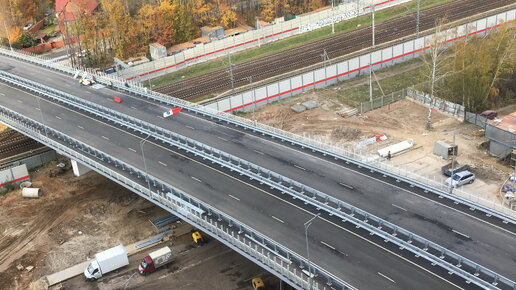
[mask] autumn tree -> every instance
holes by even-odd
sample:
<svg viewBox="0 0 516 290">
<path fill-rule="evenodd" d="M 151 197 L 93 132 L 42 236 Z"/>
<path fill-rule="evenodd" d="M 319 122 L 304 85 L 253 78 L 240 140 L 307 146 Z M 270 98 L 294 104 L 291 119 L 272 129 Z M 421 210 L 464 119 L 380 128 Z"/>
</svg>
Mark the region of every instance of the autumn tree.
<svg viewBox="0 0 516 290">
<path fill-rule="evenodd" d="M 441 79 L 445 77 L 447 73 L 445 66 L 446 60 L 444 56 L 446 51 L 444 43 L 447 38 L 448 28 L 446 19 L 444 18 L 436 20 L 436 25 L 435 32 L 430 41 L 430 46 L 427 53 L 422 56 L 422 59 L 425 65 L 423 78 L 427 83 L 427 87 L 430 98 L 434 98 L 438 90 L 438 85 Z M 425 128 L 428 130 L 432 128 L 432 112 L 431 102 L 429 106 L 427 118 L 425 124 Z"/>
<path fill-rule="evenodd" d="M 221 11 L 220 20 L 221 25 L 226 28 L 228 28 L 235 27 L 237 20 L 238 20 L 236 12 L 235 13 L 236 8 L 235 6 L 229 7 L 224 6 Z"/>
</svg>

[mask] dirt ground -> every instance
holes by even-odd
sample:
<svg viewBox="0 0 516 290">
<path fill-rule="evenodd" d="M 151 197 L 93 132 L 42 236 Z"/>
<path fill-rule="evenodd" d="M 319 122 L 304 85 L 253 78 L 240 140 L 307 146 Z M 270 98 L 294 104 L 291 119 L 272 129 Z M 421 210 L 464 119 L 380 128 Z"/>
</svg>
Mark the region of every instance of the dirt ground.
<svg viewBox="0 0 516 290">
<path fill-rule="evenodd" d="M 469 164 L 478 177 L 475 185 L 464 186 L 464 190 L 492 201 L 499 201 L 499 188 L 514 169 L 500 163 L 497 158 L 489 156 L 480 146 L 486 139 L 476 134 L 480 128 L 468 123 L 463 123 L 458 119 L 433 111 L 432 116 L 432 123 L 433 129 L 429 131 L 425 130 L 425 123 L 428 112 L 428 108 L 409 99 L 405 99 L 376 110 L 344 118 L 334 113 L 346 107 L 334 98 L 315 90 L 259 108 L 254 114 L 257 121 L 301 135 L 308 136 L 352 150 L 358 141 L 366 139 L 378 134 L 386 134 L 388 140 L 369 145 L 364 148 L 360 149 L 362 154 L 373 156 L 377 155 L 377 150 L 408 139 L 415 140 L 415 146 L 410 150 L 391 159 L 391 163 L 428 178 L 441 182 L 445 179 L 440 173 L 440 167 L 450 162 L 433 154 L 433 150 L 435 141 L 442 140 L 453 142 L 454 131 L 458 149 L 457 162 L 464 164 Z M 299 113 L 293 112 L 289 107 L 309 100 L 318 102 L 317 108 Z M 499 110 L 499 118 L 516 110 L 516 104 Z M 253 114 L 249 113 L 244 117 L 253 118 Z"/>
<path fill-rule="evenodd" d="M 30 174 L 34 187 L 40 187 L 43 195 L 37 199 L 28 199 L 21 197 L 19 188 L 0 197 L 0 289 L 46 289 L 45 276 L 85 261 L 93 257 L 95 253 L 119 244 L 128 245 L 148 238 L 156 234 L 150 220 L 166 215 L 167 212 L 115 183 L 93 172 L 76 178 L 69 167 L 61 173 L 56 165 L 65 159 L 51 163 Z M 175 289 L 198 289 L 187 285 L 196 285 L 186 281 L 190 278 L 196 280 L 201 278 L 198 273 L 205 273 L 225 286 L 217 289 L 238 289 L 249 276 L 264 273 L 263 269 L 214 241 L 212 245 L 198 252 L 199 256 L 194 261 L 208 259 L 201 254 L 208 253 L 213 257 L 206 263 L 190 265 L 187 271 L 182 264 L 176 264 L 168 270 L 154 276 L 165 290 L 169 282 L 182 286 Z M 120 280 L 108 278 L 96 283 L 88 284 L 79 277 L 69 280 L 50 289 L 121 289 Z M 189 262 L 190 236 L 186 236 L 173 241 L 174 245 L 178 242 L 188 246 L 178 253 L 178 259 Z M 245 265 L 245 276 L 235 274 L 239 267 L 224 274 L 219 271 L 232 265 Z M 130 289 L 145 289 L 144 285 L 153 279 L 144 281 L 141 277 L 132 281 Z M 31 271 L 17 269 L 17 266 L 34 267 Z M 130 260 L 136 264 L 142 257 L 136 255 Z M 127 271 L 136 269 L 135 264 L 132 268 L 127 267 Z M 176 281 L 181 276 L 184 283 Z M 207 278 L 199 281 L 212 281 Z M 192 227 L 185 223 L 184 227 Z"/>
</svg>

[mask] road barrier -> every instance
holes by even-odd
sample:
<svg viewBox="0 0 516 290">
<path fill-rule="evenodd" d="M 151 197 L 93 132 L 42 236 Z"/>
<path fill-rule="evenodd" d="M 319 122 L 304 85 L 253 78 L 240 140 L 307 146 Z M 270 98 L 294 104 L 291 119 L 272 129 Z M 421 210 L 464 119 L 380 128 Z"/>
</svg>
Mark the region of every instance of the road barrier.
<svg viewBox="0 0 516 290">
<path fill-rule="evenodd" d="M 142 134 L 151 136 L 158 141 L 176 147 L 192 154 L 203 158 L 246 176 L 251 180 L 257 180 L 262 184 L 266 184 L 282 193 L 287 193 L 294 199 L 299 199 L 331 215 L 336 215 L 344 221 L 352 222 L 357 228 L 363 228 L 370 233 L 424 258 L 434 265 L 438 265 L 446 270 L 463 278 L 467 281 L 487 289 L 492 288 L 490 283 L 499 283 L 512 288 L 516 287 L 515 282 L 428 240 L 378 217 L 303 184 L 262 167 L 152 124 L 140 120 L 85 100 L 80 99 L 68 94 L 14 75 L 6 72 L 0 72 L 1 77 L 6 81 L 26 89 L 43 94 L 59 102 L 108 120 L 123 127 L 129 128 Z M 196 204 L 193 209 L 200 215 L 204 214 L 204 210 L 199 210 Z M 185 204 L 188 208 L 192 208 L 191 204 Z"/>
</svg>

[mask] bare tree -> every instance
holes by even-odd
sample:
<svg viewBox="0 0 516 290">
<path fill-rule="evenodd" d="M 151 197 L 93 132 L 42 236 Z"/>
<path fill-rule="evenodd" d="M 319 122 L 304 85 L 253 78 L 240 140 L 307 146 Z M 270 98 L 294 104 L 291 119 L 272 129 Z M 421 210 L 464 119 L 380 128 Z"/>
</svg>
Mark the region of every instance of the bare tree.
<svg viewBox="0 0 516 290">
<path fill-rule="evenodd" d="M 446 47 L 445 42 L 447 38 L 448 30 L 447 20 L 444 17 L 436 20 L 435 34 L 432 36 L 428 53 L 423 55 L 422 59 L 426 67 L 424 74 L 424 79 L 428 81 L 429 89 L 429 93 L 431 100 L 428 111 L 425 127 L 428 130 L 432 129 L 432 107 L 431 105 L 438 90 L 438 82 L 445 77 L 447 73 L 444 65 L 446 58 L 443 56 L 446 52 Z"/>
</svg>

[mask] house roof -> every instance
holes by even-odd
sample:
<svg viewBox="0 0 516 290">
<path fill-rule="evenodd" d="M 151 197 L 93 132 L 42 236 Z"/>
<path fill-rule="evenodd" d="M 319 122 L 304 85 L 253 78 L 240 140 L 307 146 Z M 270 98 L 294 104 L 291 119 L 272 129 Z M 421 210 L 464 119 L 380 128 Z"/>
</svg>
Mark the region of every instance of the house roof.
<svg viewBox="0 0 516 290">
<path fill-rule="evenodd" d="M 55 3 L 56 8 L 55 10 L 58 15 L 59 21 L 71 21 L 75 20 L 75 15 L 78 13 L 83 13 L 87 14 L 91 13 L 98 7 L 99 3 L 95 0 L 56 0 L 56 5 Z"/>
<path fill-rule="evenodd" d="M 500 128 L 500 129 L 508 131 L 512 133 L 516 133 L 516 111 L 502 118 L 501 121 L 496 127 Z"/>
</svg>

